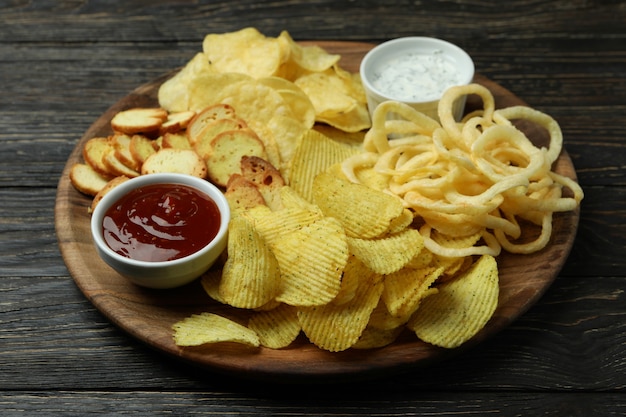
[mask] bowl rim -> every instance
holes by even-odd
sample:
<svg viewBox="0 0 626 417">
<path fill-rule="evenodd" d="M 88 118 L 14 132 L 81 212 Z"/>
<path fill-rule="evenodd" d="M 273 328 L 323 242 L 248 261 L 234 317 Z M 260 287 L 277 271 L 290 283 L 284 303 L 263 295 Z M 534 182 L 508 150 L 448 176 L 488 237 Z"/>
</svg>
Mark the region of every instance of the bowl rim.
<svg viewBox="0 0 626 417">
<path fill-rule="evenodd" d="M 360 64 L 359 71 L 361 80 L 367 92 L 377 95 L 379 100 L 387 100 L 403 102 L 409 104 L 415 105 L 432 103 L 439 101 L 441 97 L 434 99 L 430 98 L 425 100 L 415 101 L 400 99 L 386 94 L 373 86 L 370 80 L 371 69 L 377 61 L 379 55 L 391 50 L 395 50 L 399 53 L 418 46 L 425 47 L 432 50 L 441 49 L 448 55 L 453 55 L 463 61 L 461 68 L 466 68 L 461 75 L 468 73 L 457 85 L 466 85 L 472 82 L 475 72 L 475 65 L 470 55 L 463 49 L 455 44 L 440 38 L 421 36 L 408 36 L 389 40 L 379 44 L 373 48 L 365 55 Z"/>
<path fill-rule="evenodd" d="M 225 196 L 219 188 L 207 180 L 190 175 L 177 173 L 153 173 L 139 176 L 123 182 L 104 195 L 92 213 L 90 224 L 92 237 L 95 245 L 109 257 L 118 262 L 132 266 L 153 269 L 165 267 L 171 267 L 193 261 L 203 256 L 215 248 L 226 237 L 231 215 L 229 204 Z M 165 261 L 145 261 L 133 259 L 120 255 L 109 247 L 104 240 L 102 230 L 102 222 L 104 214 L 109 207 L 129 192 L 142 186 L 153 184 L 177 184 L 190 186 L 208 196 L 215 202 L 220 213 L 220 226 L 216 235 L 208 244 L 195 252 L 184 257 Z"/>
</svg>

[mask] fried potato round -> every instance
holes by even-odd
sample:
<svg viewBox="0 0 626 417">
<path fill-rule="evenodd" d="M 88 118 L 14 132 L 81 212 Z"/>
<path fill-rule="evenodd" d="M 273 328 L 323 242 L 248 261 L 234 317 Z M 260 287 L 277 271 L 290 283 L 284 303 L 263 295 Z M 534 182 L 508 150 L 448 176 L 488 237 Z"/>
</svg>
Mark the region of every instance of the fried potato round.
<svg viewBox="0 0 626 417">
<path fill-rule="evenodd" d="M 382 280 L 377 276 L 372 276 L 369 281 L 359 285 L 354 296 L 350 301 L 340 304 L 329 303 L 324 305 L 298 309 L 298 315 L 303 331 L 312 343 L 321 348 L 333 352 L 343 351 L 351 347 L 357 342 L 367 325 L 371 313 L 377 305 L 383 290 Z"/>
<path fill-rule="evenodd" d="M 348 244 L 352 253 L 374 272 L 381 274 L 391 274 L 401 269 L 424 248 L 423 238 L 417 229 L 406 228 L 402 231 L 382 237 L 374 239 L 364 239 L 348 237 Z"/>
<path fill-rule="evenodd" d="M 313 201 L 313 182 L 318 174 L 325 171 L 330 167 L 341 162 L 350 156 L 357 154 L 359 152 L 354 148 L 334 141 L 325 135 L 314 130 L 308 130 L 303 134 L 291 160 L 289 174 L 289 184 L 295 191 L 308 201 Z"/>
<path fill-rule="evenodd" d="M 344 227 L 348 236 L 366 239 L 378 237 L 387 232 L 390 226 L 395 219 L 402 215 L 404 209 L 401 201 L 397 197 L 372 189 L 360 184 L 355 184 L 348 181 L 326 173 L 321 173 L 315 177 L 313 184 L 313 200 L 321 209 L 325 215 L 338 219 Z"/>
<path fill-rule="evenodd" d="M 483 255 L 473 266 L 460 276 L 437 287 L 438 292 L 424 299 L 407 325 L 422 341 L 446 348 L 456 348 L 473 337 L 487 324 L 498 304 L 498 270 L 495 258 L 489 255 Z"/>
<path fill-rule="evenodd" d="M 175 323 L 172 327 L 174 331 L 173 335 L 175 343 L 179 346 L 198 346 L 206 344 L 225 342 L 234 342 L 254 347 L 258 347 L 260 343 L 259 339 L 255 332 L 225 317 L 211 313 L 200 313 L 202 314 L 193 315 Z"/>
<path fill-rule="evenodd" d="M 340 289 L 342 272 L 346 265 L 349 253 L 345 233 L 340 223 L 331 217 L 324 217 L 283 236 L 272 244 L 272 249 L 278 261 L 281 274 L 281 289 L 276 299 L 287 304 L 297 306 L 315 306 L 327 304 L 337 295 Z"/>
<path fill-rule="evenodd" d="M 417 270 L 406 268 L 389 275 L 385 276 L 385 287 L 382 298 L 391 316 L 406 319 L 410 317 L 424 299 L 431 294 L 431 286 L 440 276 L 443 271 L 443 268 L 428 267 L 423 269 Z"/>
<path fill-rule="evenodd" d="M 251 222 L 243 216 L 232 218 L 229 227 L 228 252 L 228 258 L 223 268 L 221 280 L 219 284 L 219 297 L 226 303 L 235 307 L 251 309 L 260 307 L 274 299 L 278 293 L 281 285 L 281 275 L 278 262 L 276 258 L 265 241 L 253 226 Z"/>
<path fill-rule="evenodd" d="M 248 323 L 248 327 L 258 335 L 261 345 L 268 348 L 277 349 L 288 347 L 297 337 L 301 331 L 296 308 L 285 304 L 281 304 L 277 307 L 266 311 L 257 312 L 253 314 Z"/>
</svg>

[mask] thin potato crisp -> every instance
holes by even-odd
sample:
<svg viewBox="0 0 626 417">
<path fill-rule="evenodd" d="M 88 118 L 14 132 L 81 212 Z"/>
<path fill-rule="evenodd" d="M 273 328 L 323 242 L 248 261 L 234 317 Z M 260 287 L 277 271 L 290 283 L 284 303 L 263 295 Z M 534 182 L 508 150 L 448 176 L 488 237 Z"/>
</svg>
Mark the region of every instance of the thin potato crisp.
<svg viewBox="0 0 626 417">
<path fill-rule="evenodd" d="M 452 348 L 459 346 L 470 339 L 486 325 L 498 305 L 498 271 L 495 258 L 489 255 L 483 255 L 472 267 L 463 274 L 455 279 L 438 286 L 438 292 L 424 299 L 417 311 L 408 324 L 409 328 L 413 330 L 421 340 L 441 347 Z"/>
<path fill-rule="evenodd" d="M 345 234 L 340 224 L 333 218 L 325 217 L 288 234 L 273 244 L 272 248 L 278 261 L 281 273 L 281 290 L 276 299 L 287 304 L 297 306 L 314 306 L 328 303 L 338 294 L 341 283 L 341 276 L 348 259 L 348 248 Z"/>
<path fill-rule="evenodd" d="M 258 347 L 260 344 L 258 337 L 255 332 L 229 319 L 213 313 L 204 313 L 197 315 L 193 315 L 173 325 L 174 335 L 174 340 L 178 346 L 198 346 L 209 343 L 234 342 L 251 346 Z"/>
</svg>

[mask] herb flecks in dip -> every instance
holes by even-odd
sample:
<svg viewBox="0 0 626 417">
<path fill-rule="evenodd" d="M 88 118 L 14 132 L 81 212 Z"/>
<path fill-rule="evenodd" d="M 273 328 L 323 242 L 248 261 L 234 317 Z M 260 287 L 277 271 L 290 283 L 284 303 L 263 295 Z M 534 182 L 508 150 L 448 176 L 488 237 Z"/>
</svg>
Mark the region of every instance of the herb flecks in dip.
<svg viewBox="0 0 626 417">
<path fill-rule="evenodd" d="M 420 102 L 438 100 L 445 90 L 450 87 L 461 83 L 459 72 L 451 61 L 444 55 L 443 51 L 438 50 L 431 53 L 411 52 L 400 55 L 385 62 L 375 71 L 372 83 L 377 90 L 384 95 L 399 101 L 412 102 Z"/>
</svg>

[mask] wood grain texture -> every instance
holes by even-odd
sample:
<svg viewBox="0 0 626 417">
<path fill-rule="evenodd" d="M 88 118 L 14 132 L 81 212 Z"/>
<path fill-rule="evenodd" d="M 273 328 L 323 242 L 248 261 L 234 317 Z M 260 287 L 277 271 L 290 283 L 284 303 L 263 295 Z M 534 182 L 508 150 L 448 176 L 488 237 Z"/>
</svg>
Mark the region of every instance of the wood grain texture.
<svg viewBox="0 0 626 417">
<path fill-rule="evenodd" d="M 299 340 L 289 349 L 275 350 L 262 348 L 252 349 L 238 345 L 225 344 L 183 349 L 176 347 L 172 339 L 171 325 L 194 313 L 209 311 L 228 314 L 228 309 L 210 300 L 198 282 L 174 291 L 150 291 L 133 285 L 113 271 L 99 259 L 94 249 L 89 230 L 89 216 L 86 209 L 90 200 L 73 189 L 67 178 L 68 172 L 75 163 L 82 162 L 81 155 L 83 144 L 92 137 L 110 135 L 110 119 L 118 111 L 135 107 L 152 107 L 157 105 L 156 94 L 164 77 L 139 87 L 107 110 L 87 131 L 72 153 L 58 187 L 56 214 L 57 235 L 63 256 L 72 276 L 87 298 L 112 321 L 133 336 L 173 357 L 178 357 L 201 366 L 246 377 L 272 380 L 341 379 L 395 373 L 410 367 L 421 366 L 446 358 L 476 344 L 506 327 L 540 298 L 561 270 L 572 246 L 578 225 L 579 211 L 555 216 L 553 236 L 550 246 L 543 251 L 525 256 L 501 255 L 498 259 L 500 287 L 499 305 L 487 327 L 463 348 L 451 350 L 440 349 L 408 336 L 385 348 L 365 351 L 354 350 L 338 353 L 323 352 L 304 340 Z M 341 65 L 349 71 L 357 71 L 362 57 L 374 45 L 361 43 L 325 41 L 317 44 L 332 53 L 341 54 Z M 522 100 L 479 74 L 475 79 L 492 90 L 498 108 L 525 104 Z M 561 174 L 575 179 L 576 175 L 569 156 L 564 150 L 553 169 Z M 535 127 L 527 133 L 538 146 L 545 141 L 541 130 Z M 467 104 L 468 109 L 480 106 L 473 96 Z"/>
</svg>

